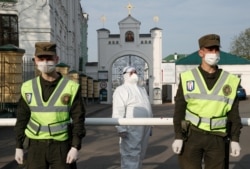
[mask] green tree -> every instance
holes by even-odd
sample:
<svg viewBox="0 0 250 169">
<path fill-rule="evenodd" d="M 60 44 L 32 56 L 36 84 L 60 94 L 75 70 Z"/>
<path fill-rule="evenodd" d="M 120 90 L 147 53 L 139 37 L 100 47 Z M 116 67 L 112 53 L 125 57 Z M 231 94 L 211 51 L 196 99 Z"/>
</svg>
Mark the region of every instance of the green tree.
<svg viewBox="0 0 250 169">
<path fill-rule="evenodd" d="M 231 44 L 230 51 L 230 53 L 240 56 L 247 59 L 250 59 L 250 28 L 247 28 L 246 30 L 242 32 L 237 36 L 235 36 Z"/>
</svg>

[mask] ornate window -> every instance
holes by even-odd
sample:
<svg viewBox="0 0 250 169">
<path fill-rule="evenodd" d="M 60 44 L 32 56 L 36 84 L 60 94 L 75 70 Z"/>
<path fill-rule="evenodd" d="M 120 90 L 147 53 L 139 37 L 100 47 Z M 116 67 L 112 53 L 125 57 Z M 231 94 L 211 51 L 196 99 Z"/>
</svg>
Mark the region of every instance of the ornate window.
<svg viewBox="0 0 250 169">
<path fill-rule="evenodd" d="M 12 44 L 16 46 L 19 46 L 18 29 L 18 17 L 15 15 L 0 15 L 0 46 L 8 44 Z"/>
<path fill-rule="evenodd" d="M 128 42 L 133 42 L 134 40 L 134 33 L 132 31 L 128 31 L 127 33 L 126 31 L 125 37 L 125 41 Z"/>
</svg>

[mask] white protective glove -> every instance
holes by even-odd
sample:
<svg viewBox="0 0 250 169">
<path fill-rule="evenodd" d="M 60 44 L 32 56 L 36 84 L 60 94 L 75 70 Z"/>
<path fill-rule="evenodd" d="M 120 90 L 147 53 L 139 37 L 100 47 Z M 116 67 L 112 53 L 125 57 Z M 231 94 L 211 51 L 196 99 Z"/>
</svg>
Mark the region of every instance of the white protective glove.
<svg viewBox="0 0 250 169">
<path fill-rule="evenodd" d="M 183 144 L 183 140 L 181 139 L 175 139 L 172 145 L 172 149 L 174 153 L 179 154 L 181 153 L 182 148 Z"/>
<path fill-rule="evenodd" d="M 67 156 L 66 163 L 70 164 L 78 159 L 78 151 L 75 147 L 71 147 L 71 148 L 68 153 Z"/>
<path fill-rule="evenodd" d="M 241 148 L 238 142 L 233 141 L 232 140 L 230 144 L 231 146 L 231 151 L 230 155 L 234 157 L 238 157 L 240 154 Z"/>
<path fill-rule="evenodd" d="M 16 147 L 15 156 L 15 160 L 16 160 L 18 164 L 23 164 L 23 159 L 24 153 L 23 149 L 17 148 Z"/>
</svg>

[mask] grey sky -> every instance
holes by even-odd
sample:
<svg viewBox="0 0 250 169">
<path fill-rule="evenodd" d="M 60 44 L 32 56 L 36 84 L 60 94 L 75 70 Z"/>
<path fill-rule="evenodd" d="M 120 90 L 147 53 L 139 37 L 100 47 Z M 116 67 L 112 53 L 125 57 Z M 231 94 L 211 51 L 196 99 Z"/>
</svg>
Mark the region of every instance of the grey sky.
<svg viewBox="0 0 250 169">
<path fill-rule="evenodd" d="M 195 52 L 198 48 L 198 38 L 205 34 L 214 33 L 221 35 L 221 51 L 229 52 L 232 39 L 237 36 L 246 29 L 250 27 L 250 0 L 129 0 L 81 0 L 84 12 L 89 13 L 88 41 L 89 53 L 89 62 L 97 61 L 97 34 L 96 30 L 103 28 L 109 29 L 111 34 L 119 34 L 119 29 L 118 22 L 128 16 L 128 11 L 126 8 L 129 2 L 135 7 L 130 11 L 133 17 L 141 22 L 140 33 L 149 33 L 151 28 L 156 27 L 163 29 L 163 57 L 173 53 L 188 54 Z M 103 24 L 100 19 L 102 16 L 106 16 L 106 22 Z M 157 24 L 153 20 L 153 16 L 158 16 L 159 20 Z"/>
</svg>

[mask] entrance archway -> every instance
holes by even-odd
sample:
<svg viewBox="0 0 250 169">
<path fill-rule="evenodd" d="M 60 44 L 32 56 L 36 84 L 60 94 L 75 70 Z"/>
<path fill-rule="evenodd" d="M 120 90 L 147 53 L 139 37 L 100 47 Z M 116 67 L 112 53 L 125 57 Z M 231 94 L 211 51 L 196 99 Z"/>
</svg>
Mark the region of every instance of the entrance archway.
<svg viewBox="0 0 250 169">
<path fill-rule="evenodd" d="M 116 87 L 120 86 L 123 82 L 123 78 L 122 74 L 123 68 L 127 66 L 131 66 L 135 67 L 139 78 L 139 85 L 143 86 L 148 92 L 149 84 L 148 85 L 149 74 L 148 63 L 142 58 L 138 56 L 132 55 L 124 55 L 115 60 L 112 65 L 112 91 L 114 91 Z"/>
</svg>

